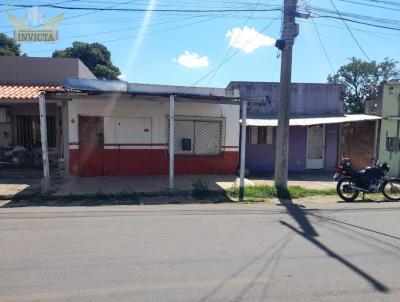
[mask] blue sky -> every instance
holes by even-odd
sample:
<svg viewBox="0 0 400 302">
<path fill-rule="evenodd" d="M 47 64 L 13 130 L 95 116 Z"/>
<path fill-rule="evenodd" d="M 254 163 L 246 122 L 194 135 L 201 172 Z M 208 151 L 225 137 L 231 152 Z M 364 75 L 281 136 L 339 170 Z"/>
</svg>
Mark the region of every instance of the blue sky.
<svg viewBox="0 0 400 302">
<path fill-rule="evenodd" d="M 47 20 L 65 11 L 65 17 L 59 28 L 59 41 L 53 44 L 33 43 L 22 43 L 22 51 L 31 56 L 50 56 L 54 50 L 70 46 L 73 41 L 102 42 L 111 51 L 113 63 L 120 68 L 124 79 L 131 82 L 188 85 L 224 87 L 232 80 L 251 81 L 279 81 L 280 61 L 277 57 L 278 51 L 273 45 L 273 39 L 279 38 L 281 23 L 279 11 L 263 12 L 184 13 L 168 12 L 109 12 L 75 11 L 50 8 L 43 8 Z M 333 72 L 324 53 L 312 20 L 297 19 L 300 26 L 300 33 L 295 42 L 293 58 L 293 74 L 292 78 L 294 82 L 325 82 L 328 74 Z M 282 5 L 283 0 L 258 1 L 254 0 L 217 0 L 213 1 L 199 0 L 137 0 L 125 5 L 119 4 L 128 1 L 118 0 L 103 1 L 99 0 L 75 0 L 63 5 L 130 8 L 181 9 L 266 8 L 270 5 Z M 346 63 L 348 58 L 353 56 L 366 59 L 341 20 L 315 18 L 314 20 L 334 70 Z M 386 57 L 400 61 L 400 31 L 386 30 L 355 24 L 347 22 L 355 37 L 370 59 L 379 61 Z M 399 20 L 400 11 L 371 7 L 339 0 L 333 0 L 340 11 L 388 19 Z M 27 9 L 18 9 L 3 5 L 0 9 L 0 31 L 12 36 L 12 28 L 4 11 L 25 19 Z M 0 4 L 37 4 L 61 2 L 63 0 L 14 1 L 0 1 Z M 322 8 L 333 9 L 330 0 L 307 0 L 308 5 Z M 373 3 L 367 0 L 355 0 L 352 2 Z M 218 65 L 232 55 L 233 56 L 217 69 Z M 209 76 L 198 82 L 202 78 L 214 70 Z M 262 29 L 266 30 L 259 34 Z"/>
</svg>

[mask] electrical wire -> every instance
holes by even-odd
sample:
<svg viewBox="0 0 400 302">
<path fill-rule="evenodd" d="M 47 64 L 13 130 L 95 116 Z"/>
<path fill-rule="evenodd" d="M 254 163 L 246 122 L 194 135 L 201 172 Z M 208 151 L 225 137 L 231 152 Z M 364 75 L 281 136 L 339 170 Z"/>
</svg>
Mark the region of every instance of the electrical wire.
<svg viewBox="0 0 400 302">
<path fill-rule="evenodd" d="M 250 12 L 254 9 L 159 9 L 125 8 L 114 8 L 92 7 L 67 6 L 52 4 L 50 5 L 46 4 L 41 5 L 37 5 L 40 7 L 55 8 L 67 10 L 80 10 L 101 11 L 105 11 L 109 12 L 113 11 L 126 12 L 161 12 L 168 13 L 172 12 L 191 13 L 212 13 L 235 12 Z M 260 12 L 279 11 L 282 8 L 272 8 L 268 9 L 259 9 L 256 11 Z M 28 8 L 32 6 L 28 5 L 20 4 L 15 4 L 11 6 L 17 7 L 21 7 Z"/>
<path fill-rule="evenodd" d="M 342 20 L 342 21 L 348 30 L 353 39 L 359 48 L 369 61 L 371 61 L 371 60 L 364 50 L 361 46 L 360 44 L 347 24 L 344 19 L 343 19 L 341 14 L 334 3 L 333 0 L 330 0 L 330 1 L 332 5 L 335 9 L 337 13 L 340 17 Z"/>
<path fill-rule="evenodd" d="M 324 44 L 321 36 L 317 26 L 312 17 L 311 20 L 314 26 L 320 43 L 326 58 L 332 71 L 332 73 L 335 73 L 335 71 L 333 67 L 332 63 L 328 55 L 326 48 Z"/>
<path fill-rule="evenodd" d="M 108 43 L 135 38 L 142 36 L 152 35 L 174 30 L 183 28 L 209 21 L 224 17 L 224 16 L 228 14 L 224 14 L 222 15 L 214 16 L 206 19 L 185 24 L 167 28 L 155 31 L 149 32 L 145 34 L 141 35 L 131 35 L 123 37 L 107 40 L 102 41 L 98 42 L 103 44 Z M 29 52 L 26 54 L 30 54 L 41 53 L 49 51 L 50 50 L 37 50 L 39 51 Z"/>
<path fill-rule="evenodd" d="M 221 61 L 224 61 L 229 55 L 233 45 L 233 43 L 229 45 L 229 47 L 226 52 Z M 246 20 L 242 26 L 243 29 L 248 23 L 252 17 L 254 13 L 254 11 L 253 10 Z M 209 79 L 209 83 L 216 74 L 217 74 L 218 70 L 218 69 L 211 75 L 210 75 Z M 237 39 L 239 39 L 242 33 L 241 31 L 238 37 L 237 36 L 234 42 L 236 42 Z M 259 0 L 258 0 L 255 8 L 257 8 L 258 4 L 259 4 Z"/>
<path fill-rule="evenodd" d="M 400 9 L 397 9 L 392 7 L 388 7 L 372 4 L 363 3 L 355 1 L 345 0 L 338 0 L 340 1 L 355 4 L 370 7 L 378 8 L 387 10 L 396 11 L 400 11 Z"/>
<path fill-rule="evenodd" d="M 239 53 L 241 49 L 236 50 L 234 53 L 224 60 L 214 68 L 198 80 L 195 82 L 194 82 L 192 86 L 195 86 L 209 76 L 214 72 L 220 68 L 231 59 L 238 53 Z M 271 26 L 280 16 L 278 16 L 278 17 L 268 24 L 251 40 L 246 43 L 246 45 L 252 42 L 261 34 Z"/>
</svg>

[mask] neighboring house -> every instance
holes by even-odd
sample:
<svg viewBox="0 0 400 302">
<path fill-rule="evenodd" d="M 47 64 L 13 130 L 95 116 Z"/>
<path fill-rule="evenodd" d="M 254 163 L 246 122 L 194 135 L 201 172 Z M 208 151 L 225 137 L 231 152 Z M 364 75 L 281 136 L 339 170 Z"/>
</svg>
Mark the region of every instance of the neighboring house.
<svg viewBox="0 0 400 302">
<path fill-rule="evenodd" d="M 174 151 L 173 161 L 174 173 L 179 174 L 236 174 L 239 162 L 239 121 L 240 105 L 238 93 L 230 89 L 138 84 L 114 81 L 67 79 L 64 85 L 65 92 L 47 92 L 46 98 L 66 101 L 68 110 L 69 171 L 71 175 L 89 176 L 147 174 L 170 174 L 171 147 L 169 141 L 172 135 Z M 174 123 L 174 132 L 170 131 L 171 117 Z"/>
<path fill-rule="evenodd" d="M 342 128 L 363 121 L 376 121 L 379 117 L 367 115 L 345 115 L 343 101 L 344 87 L 336 84 L 322 84 L 294 83 L 292 87 L 290 115 L 289 150 L 289 172 L 303 172 L 309 170 L 322 170 L 329 171 L 333 170 L 339 159 L 343 156 L 351 155 L 343 151 L 341 141 L 346 141 L 346 136 L 342 136 Z M 280 83 L 248 82 L 231 82 L 227 88 L 240 90 L 241 100 L 247 100 L 249 104 L 248 109 L 246 151 L 246 167 L 252 173 L 258 173 L 273 172 L 275 168 L 276 128 L 278 123 L 277 116 L 279 100 Z M 353 161 L 359 162 L 360 154 L 354 154 Z M 373 141 L 375 132 L 366 132 L 362 135 L 372 136 Z"/>
<path fill-rule="evenodd" d="M 385 161 L 388 162 L 390 169 L 390 174 L 396 177 L 400 176 L 400 81 L 394 81 L 392 82 L 384 83 L 380 88 L 380 94 L 376 103 L 371 106 L 376 112 L 379 115 L 383 118 L 381 122 L 379 139 L 378 158 L 381 162 Z"/>
<path fill-rule="evenodd" d="M 41 168 L 41 144 L 38 97 L 46 91 L 57 91 L 62 89 L 63 81 L 66 76 L 94 79 L 96 78 L 83 63 L 78 59 L 19 57 L 0 56 L 0 166 L 2 170 L 13 168 L 23 169 L 28 168 Z M 64 133 L 63 128 L 66 123 L 65 101 L 48 99 L 46 108 L 47 114 L 47 136 L 49 151 L 50 163 L 52 167 L 58 167 L 59 162 L 64 159 Z"/>
</svg>

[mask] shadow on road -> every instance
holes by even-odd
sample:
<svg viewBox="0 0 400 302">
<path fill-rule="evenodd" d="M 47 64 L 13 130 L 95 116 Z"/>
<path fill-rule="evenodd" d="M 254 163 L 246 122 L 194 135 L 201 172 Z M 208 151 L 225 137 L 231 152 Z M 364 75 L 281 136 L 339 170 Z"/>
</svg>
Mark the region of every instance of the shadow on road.
<svg viewBox="0 0 400 302">
<path fill-rule="evenodd" d="M 279 261 L 283 250 L 289 241 L 292 234 L 288 233 L 282 237 L 269 247 L 262 253 L 247 263 L 240 267 L 236 270 L 221 283 L 198 300 L 198 302 L 203 302 L 207 301 L 216 294 L 223 288 L 231 281 L 237 277 L 248 268 L 254 264 L 258 261 L 267 257 L 264 263 L 251 280 L 242 290 L 239 294 L 233 301 L 241 301 L 245 294 L 249 292 L 258 282 L 259 278 L 265 273 L 271 263 L 274 263 L 272 272 L 271 270 L 271 275 L 274 271 L 274 269 Z M 267 286 L 263 291 L 263 296 L 266 296 L 268 288 Z M 269 256 L 267 255 L 272 254 Z"/>
<path fill-rule="evenodd" d="M 384 293 L 389 292 L 389 288 L 373 277 L 352 263 L 336 253 L 318 240 L 315 238 L 319 236 L 307 216 L 307 212 L 300 206 L 293 203 L 287 192 L 284 198 L 280 198 L 281 205 L 285 207 L 289 215 L 299 224 L 300 230 L 288 223 L 284 221 L 280 220 L 279 222 L 297 234 L 301 236 L 320 249 L 326 253 L 330 257 L 336 260 L 363 278 L 372 285 L 374 289 L 380 292 Z"/>
</svg>

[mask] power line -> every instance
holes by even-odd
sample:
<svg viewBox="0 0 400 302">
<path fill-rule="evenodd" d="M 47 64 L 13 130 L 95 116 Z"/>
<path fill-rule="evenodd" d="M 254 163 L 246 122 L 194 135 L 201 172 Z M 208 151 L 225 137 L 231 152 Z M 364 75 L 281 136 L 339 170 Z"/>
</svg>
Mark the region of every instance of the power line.
<svg viewBox="0 0 400 302">
<path fill-rule="evenodd" d="M 114 8 L 92 7 L 87 7 L 67 6 L 51 4 L 52 5 L 46 4 L 41 5 L 37 5 L 40 7 L 55 8 L 67 10 L 80 10 L 103 11 L 108 11 L 131 12 L 163 12 L 167 13 L 170 12 L 193 13 L 213 13 L 234 12 L 250 12 L 255 10 L 253 9 L 153 9 L 131 8 Z M 280 11 L 282 8 L 272 8 L 268 9 L 257 9 L 256 12 L 261 12 Z M 27 8 L 32 7 L 29 5 L 15 4 L 11 6 Z"/>
<path fill-rule="evenodd" d="M 353 39 L 359 48 L 363 53 L 370 62 L 371 60 L 359 43 L 358 41 L 349 27 L 345 21 L 342 17 L 339 11 L 335 5 L 333 1 L 334 0 L 330 0 L 330 1 L 332 5 L 335 9 L 342 20 L 342 21 L 348 30 Z"/>
<path fill-rule="evenodd" d="M 392 7 L 388 7 L 372 4 L 363 3 L 355 1 L 345 0 L 338 0 L 340 1 L 349 3 L 356 4 L 369 7 L 379 8 L 387 10 L 396 11 L 400 11 L 400 9 L 397 9 Z"/>
<path fill-rule="evenodd" d="M 356 14 L 342 11 L 343 12 L 339 12 L 342 18 L 345 19 L 345 16 L 346 17 L 352 20 L 368 22 L 374 26 L 377 25 L 377 26 L 381 25 L 392 26 L 400 26 L 400 21 L 397 19 L 378 18 L 373 16 L 369 16 Z M 319 7 L 309 6 L 309 11 L 316 13 L 320 15 L 322 14 L 326 14 L 336 16 L 338 15 L 337 10 L 324 8 Z"/>
<path fill-rule="evenodd" d="M 241 49 L 236 50 L 234 53 L 224 60 L 213 69 L 198 80 L 195 82 L 194 82 L 192 86 L 195 86 L 203 80 L 209 76 L 214 72 L 220 68 L 238 53 Z M 255 40 L 255 38 L 256 38 L 273 24 L 279 17 L 279 16 L 276 18 L 262 29 L 254 38 L 246 43 L 246 45 L 247 45 Z"/>
<path fill-rule="evenodd" d="M 387 29 L 398 31 L 400 31 L 400 26 L 399 28 L 395 27 L 380 25 L 370 23 L 361 21 L 353 20 L 348 18 L 332 16 L 328 15 L 315 15 L 317 16 L 312 16 L 312 18 L 325 18 L 336 19 L 353 23 L 364 25 L 372 27 Z"/>
<path fill-rule="evenodd" d="M 213 20 L 224 17 L 224 16 L 228 15 L 227 12 L 226 14 L 215 16 L 205 19 L 185 24 L 158 30 L 146 33 L 147 34 L 139 35 L 132 35 L 114 39 L 97 42 L 104 44 L 104 43 L 108 43 L 135 38 L 139 37 L 140 36 L 145 36 L 169 31 L 187 27 L 193 25 Z M 28 52 L 28 54 L 32 54 L 46 52 L 49 50 L 38 50 L 40 51 Z"/>
<path fill-rule="evenodd" d="M 321 45 L 326 58 L 334 75 L 335 71 L 333 67 L 332 63 L 329 57 L 326 49 L 321 36 L 316 23 L 315 22 L 313 18 L 311 18 L 311 20 L 313 24 L 317 34 L 319 41 Z"/>
<path fill-rule="evenodd" d="M 229 47 L 226 52 L 222 60 L 223 61 L 225 60 L 230 53 L 231 49 L 232 49 L 233 43 L 229 45 Z M 253 10 L 246 20 L 242 26 L 243 27 L 245 27 L 247 25 L 254 13 L 254 11 Z M 209 79 L 209 81 L 217 74 L 218 70 L 217 68 L 214 73 Z M 240 32 L 238 38 L 237 36 L 234 42 L 236 42 L 237 39 L 239 39 L 242 33 L 243 32 Z M 259 0 L 258 0 L 256 6 L 257 7 L 259 3 Z"/>
</svg>

